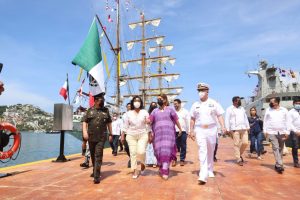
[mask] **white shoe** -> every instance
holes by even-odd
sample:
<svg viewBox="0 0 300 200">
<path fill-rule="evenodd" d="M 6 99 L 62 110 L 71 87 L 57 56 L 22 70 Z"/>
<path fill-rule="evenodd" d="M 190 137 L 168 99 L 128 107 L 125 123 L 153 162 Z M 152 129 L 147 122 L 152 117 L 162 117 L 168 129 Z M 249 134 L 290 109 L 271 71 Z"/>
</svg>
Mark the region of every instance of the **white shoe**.
<svg viewBox="0 0 300 200">
<path fill-rule="evenodd" d="M 165 180 L 169 179 L 168 178 L 168 175 L 164 175 L 161 177 Z"/>
<path fill-rule="evenodd" d="M 137 174 L 135 170 L 133 173 L 133 174 L 132 178 L 135 179 L 137 179 L 139 175 L 138 176 L 138 172 Z"/>
<path fill-rule="evenodd" d="M 210 178 L 214 178 L 215 176 L 213 172 L 208 172 L 208 177 Z"/>
</svg>

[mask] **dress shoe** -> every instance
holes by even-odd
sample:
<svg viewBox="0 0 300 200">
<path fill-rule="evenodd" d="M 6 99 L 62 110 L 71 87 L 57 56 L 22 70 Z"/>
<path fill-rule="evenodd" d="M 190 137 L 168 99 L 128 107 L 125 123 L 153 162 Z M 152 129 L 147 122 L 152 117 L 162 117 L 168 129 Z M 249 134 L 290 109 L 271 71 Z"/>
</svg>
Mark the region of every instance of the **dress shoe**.
<svg viewBox="0 0 300 200">
<path fill-rule="evenodd" d="M 283 167 L 277 167 L 275 164 L 275 171 L 276 171 L 280 174 L 282 174 L 283 170 L 284 171 Z"/>
<path fill-rule="evenodd" d="M 81 163 L 80 166 L 81 167 L 85 168 L 89 168 L 89 163 L 83 162 L 85 163 Z"/>
<path fill-rule="evenodd" d="M 90 177 L 94 177 L 94 173 L 93 172 L 90 176 Z"/>
<path fill-rule="evenodd" d="M 114 153 L 113 156 L 117 156 L 117 153 Z"/>
<path fill-rule="evenodd" d="M 205 185 L 206 183 L 207 182 L 200 179 L 198 179 L 198 184 L 201 185 Z"/>
<path fill-rule="evenodd" d="M 184 161 L 180 161 L 180 166 L 184 166 Z"/>
<path fill-rule="evenodd" d="M 265 150 L 264 150 L 260 153 L 263 155 L 268 152 Z"/>
<path fill-rule="evenodd" d="M 94 184 L 99 184 L 100 182 L 100 178 L 95 178 L 94 180 Z"/>
<path fill-rule="evenodd" d="M 299 163 L 295 163 L 294 166 L 296 168 L 300 168 L 300 167 Z"/>
</svg>

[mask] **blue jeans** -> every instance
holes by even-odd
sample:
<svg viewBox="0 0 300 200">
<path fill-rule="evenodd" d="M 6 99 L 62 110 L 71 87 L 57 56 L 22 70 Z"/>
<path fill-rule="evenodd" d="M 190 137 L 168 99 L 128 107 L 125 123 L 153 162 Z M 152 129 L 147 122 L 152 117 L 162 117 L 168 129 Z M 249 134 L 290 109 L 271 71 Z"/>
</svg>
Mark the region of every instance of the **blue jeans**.
<svg viewBox="0 0 300 200">
<path fill-rule="evenodd" d="M 187 133 L 184 131 L 182 131 L 182 135 L 178 137 L 179 132 L 176 132 L 176 144 L 178 152 L 180 152 L 180 161 L 185 161 L 186 155 L 186 150 L 187 144 L 186 146 L 187 137 Z"/>
<path fill-rule="evenodd" d="M 251 152 L 256 151 L 257 155 L 260 156 L 262 151 L 264 150 L 262 142 L 264 138 L 264 136 L 262 132 L 261 132 L 257 134 L 251 133 L 250 136 L 250 142 L 251 140 L 250 149 L 250 153 L 253 153 Z"/>
<path fill-rule="evenodd" d="M 110 145 L 112 149 L 112 153 L 115 154 L 117 154 L 118 146 L 119 137 L 121 136 L 118 135 L 114 135 L 112 136 L 113 138 L 112 142 L 110 142 Z"/>
</svg>

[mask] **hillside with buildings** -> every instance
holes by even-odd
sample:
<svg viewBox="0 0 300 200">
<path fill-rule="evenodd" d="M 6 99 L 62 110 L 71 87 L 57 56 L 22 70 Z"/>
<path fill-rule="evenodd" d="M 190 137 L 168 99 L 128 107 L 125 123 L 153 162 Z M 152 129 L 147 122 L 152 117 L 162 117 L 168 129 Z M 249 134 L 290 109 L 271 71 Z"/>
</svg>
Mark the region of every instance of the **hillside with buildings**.
<svg viewBox="0 0 300 200">
<path fill-rule="evenodd" d="M 0 106 L 0 115 L 1 121 L 5 121 L 13 124 L 17 126 L 18 130 L 23 131 L 27 131 L 44 132 L 52 130 L 53 122 L 53 114 L 45 112 L 38 107 L 28 104 L 15 104 L 17 105 L 5 106 Z"/>
</svg>

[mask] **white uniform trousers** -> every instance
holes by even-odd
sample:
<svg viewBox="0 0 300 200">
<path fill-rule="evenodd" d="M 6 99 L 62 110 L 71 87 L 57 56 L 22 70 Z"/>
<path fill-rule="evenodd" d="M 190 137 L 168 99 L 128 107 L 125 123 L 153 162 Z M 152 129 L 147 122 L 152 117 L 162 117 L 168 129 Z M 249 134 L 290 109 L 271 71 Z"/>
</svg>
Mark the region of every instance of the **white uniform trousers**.
<svg viewBox="0 0 300 200">
<path fill-rule="evenodd" d="M 217 127 L 216 125 L 215 127 L 211 127 L 206 129 L 198 127 L 195 128 L 196 138 L 199 149 L 198 151 L 199 153 L 200 169 L 199 176 L 199 180 L 206 182 L 208 177 L 209 173 L 213 173 L 214 160 L 214 151 L 216 143 Z"/>
</svg>

